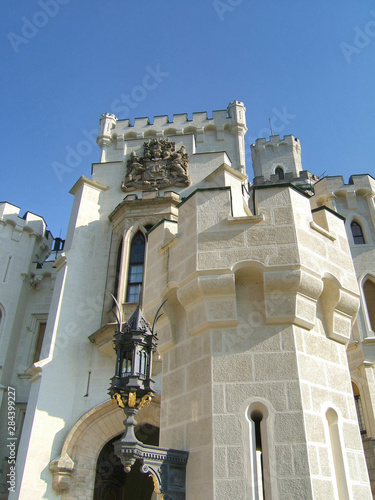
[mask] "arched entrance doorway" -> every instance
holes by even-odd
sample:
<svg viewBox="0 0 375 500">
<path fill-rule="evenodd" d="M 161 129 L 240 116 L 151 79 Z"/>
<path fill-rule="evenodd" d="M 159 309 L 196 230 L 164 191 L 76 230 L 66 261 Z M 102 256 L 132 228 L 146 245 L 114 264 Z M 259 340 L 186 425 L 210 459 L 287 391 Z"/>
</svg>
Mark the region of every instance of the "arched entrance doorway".
<svg viewBox="0 0 375 500">
<path fill-rule="evenodd" d="M 102 449 L 99 455 L 97 462 L 94 493 L 93 500 L 151 500 L 154 489 L 153 479 L 146 474 L 143 474 L 140 469 L 141 465 L 139 461 L 134 464 L 130 473 L 125 473 L 120 460 L 114 453 L 113 447 L 113 443 L 119 439 L 122 435 L 119 435 L 107 442 Z M 136 435 L 139 440 L 145 444 L 157 446 L 159 441 L 159 429 L 149 424 L 145 424 L 136 429 Z"/>
<path fill-rule="evenodd" d="M 109 441 L 122 435 L 124 431 L 124 411 L 110 400 L 106 401 L 94 407 L 81 417 L 71 429 L 64 442 L 60 456 L 51 462 L 50 469 L 53 474 L 53 487 L 63 499 L 80 498 L 80 500 L 93 500 L 95 480 L 99 455 L 104 447 Z M 159 440 L 147 441 L 152 435 L 152 429 L 159 427 L 160 419 L 160 396 L 156 395 L 150 406 L 143 407 L 137 415 L 138 440 L 152 444 L 157 444 Z M 159 498 L 155 493 L 153 500 Z"/>
</svg>

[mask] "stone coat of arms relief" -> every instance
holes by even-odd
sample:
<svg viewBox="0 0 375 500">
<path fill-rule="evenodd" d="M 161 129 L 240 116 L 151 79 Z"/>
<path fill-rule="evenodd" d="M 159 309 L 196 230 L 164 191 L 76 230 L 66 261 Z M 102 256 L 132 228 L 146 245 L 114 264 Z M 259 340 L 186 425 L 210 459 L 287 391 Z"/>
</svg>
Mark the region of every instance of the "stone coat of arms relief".
<svg viewBox="0 0 375 500">
<path fill-rule="evenodd" d="M 121 187 L 123 191 L 130 191 L 138 189 L 147 190 L 157 190 L 164 189 L 171 186 L 181 187 L 185 187 L 190 185 L 188 169 L 188 162 L 189 158 L 184 145 L 179 150 L 175 151 L 175 143 L 164 139 L 154 139 L 149 142 L 144 142 L 144 156 L 139 158 L 136 152 L 132 150 L 130 158 L 127 161 L 126 175 Z"/>
</svg>

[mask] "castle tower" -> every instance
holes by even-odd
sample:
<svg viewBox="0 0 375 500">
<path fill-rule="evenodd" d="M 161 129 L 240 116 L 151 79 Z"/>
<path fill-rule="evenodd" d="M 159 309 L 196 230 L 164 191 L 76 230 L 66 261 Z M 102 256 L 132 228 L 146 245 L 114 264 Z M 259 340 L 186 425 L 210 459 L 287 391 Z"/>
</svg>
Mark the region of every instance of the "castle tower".
<svg viewBox="0 0 375 500">
<path fill-rule="evenodd" d="M 342 216 L 323 205 L 311 209 L 310 196 L 294 185 L 304 181 L 298 141 L 291 136 L 257 141 L 252 150 L 257 181 L 249 194 L 245 188 L 243 137 L 246 127 L 243 103 L 233 101 L 226 110 L 194 113 L 191 120 L 184 114 L 136 119 L 133 123 L 103 114 L 98 142 L 102 150 L 101 161 L 93 165 L 92 179 L 81 177 L 71 191 L 75 198 L 65 248 L 54 264 L 57 275 L 49 312 L 43 358 L 35 364 L 16 473 L 21 500 L 95 498 L 103 492 L 103 477 L 97 474 L 111 441 L 123 432 L 123 413 L 108 400 L 107 391 L 114 370 L 112 293 L 127 319 L 136 306 L 137 291 L 141 290 L 145 317 L 150 323 L 164 298 L 164 313 L 158 325 L 160 359 L 155 367 L 157 396 L 150 407 L 139 411 L 138 429 L 145 435 L 147 426 L 160 428 L 160 447 L 188 450 L 186 500 L 270 499 L 335 499 L 370 500 L 371 495 L 345 351 L 359 306 L 358 288 Z M 183 497 L 179 476 L 173 475 L 177 500 Z M 120 496 L 125 486 L 119 484 L 110 493 Z M 278 167 L 283 171 L 285 182 L 281 182 Z"/>
<path fill-rule="evenodd" d="M 193 113 L 190 120 L 186 114 L 135 119 L 134 124 L 107 114 L 101 117 L 98 143 L 101 149 L 101 161 L 93 165 L 91 178 L 81 177 L 70 191 L 75 197 L 64 250 L 55 262 L 56 282 L 51 299 L 42 358 L 37 362 L 32 373 L 25 423 L 17 459 L 16 490 L 21 498 L 31 500 L 43 498 L 84 498 L 91 500 L 96 492 L 96 472 L 100 453 L 112 439 L 123 433 L 123 413 L 108 400 L 107 390 L 114 368 L 113 336 L 115 327 L 112 311 L 114 295 L 122 306 L 125 319 L 133 312 L 139 287 L 147 288 L 147 280 L 152 280 L 152 273 L 145 270 L 148 259 L 148 231 L 165 220 L 173 227 L 178 220 L 179 204 L 197 190 L 215 186 L 245 185 L 247 179 L 243 172 L 245 118 L 243 105 L 236 103 L 229 109 L 213 111 L 211 118 L 204 112 Z M 160 408 L 161 374 L 155 384 L 160 393 L 149 409 L 139 411 L 139 425 L 160 427 Z M 249 212 L 247 199 L 241 195 L 233 204 L 233 216 L 246 216 Z M 9 498 L 19 498 L 13 492 Z"/>
<path fill-rule="evenodd" d="M 358 291 L 342 218 L 323 208 L 312 213 L 308 196 L 290 186 L 267 185 L 254 189 L 257 213 L 246 217 L 231 217 L 231 199 L 240 196 L 240 186 L 232 182 L 231 189 L 214 188 L 197 192 L 179 206 L 178 223 L 163 222 L 150 233 L 145 304 L 152 317 L 161 297 L 168 298 L 164 322 L 159 329 L 163 362 L 163 382 L 161 416 L 161 445 L 190 450 L 187 475 L 188 497 L 196 499 L 262 498 L 273 499 L 371 498 L 345 352 L 358 306 Z"/>
<path fill-rule="evenodd" d="M 281 139 L 279 135 L 272 135 L 268 141 L 263 138 L 257 139 L 255 143 L 251 145 L 251 149 L 254 175 L 254 185 L 285 182 L 290 182 L 304 189 L 308 189 L 317 179 L 314 175 L 313 177 L 310 172 L 302 170 L 301 157 L 301 147 L 299 139 L 291 135 L 288 135 Z"/>
</svg>

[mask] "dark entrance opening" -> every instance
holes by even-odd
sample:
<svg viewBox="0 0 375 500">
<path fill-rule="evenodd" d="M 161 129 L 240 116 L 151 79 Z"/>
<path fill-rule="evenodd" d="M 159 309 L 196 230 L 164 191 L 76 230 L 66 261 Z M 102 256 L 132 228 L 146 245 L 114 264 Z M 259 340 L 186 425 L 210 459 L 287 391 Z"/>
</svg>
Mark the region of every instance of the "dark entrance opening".
<svg viewBox="0 0 375 500">
<path fill-rule="evenodd" d="M 114 454 L 113 443 L 121 437 L 121 435 L 114 438 L 105 445 L 99 455 L 97 465 L 93 500 L 151 500 L 152 494 L 154 490 L 154 484 L 151 477 L 141 472 L 141 463 L 137 460 L 129 473 L 125 473 L 123 466 L 119 458 Z M 158 446 L 159 438 L 159 428 L 146 424 L 136 429 L 136 436 L 142 443 Z"/>
</svg>

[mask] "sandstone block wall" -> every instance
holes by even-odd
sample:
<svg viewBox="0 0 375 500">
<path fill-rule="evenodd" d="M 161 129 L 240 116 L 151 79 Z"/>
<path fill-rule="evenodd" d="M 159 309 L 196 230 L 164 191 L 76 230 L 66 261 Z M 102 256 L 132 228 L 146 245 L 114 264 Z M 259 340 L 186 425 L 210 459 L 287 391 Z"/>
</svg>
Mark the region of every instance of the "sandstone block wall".
<svg viewBox="0 0 375 500">
<path fill-rule="evenodd" d="M 169 246 L 161 248 L 160 244 L 169 226 L 162 223 L 150 233 L 147 275 L 153 279 L 147 282 L 145 304 L 150 313 L 162 297 L 170 299 L 165 318 L 159 329 L 163 368 L 161 435 L 163 446 L 180 447 L 190 450 L 188 473 L 188 497 L 224 499 L 235 492 L 236 498 L 255 498 L 254 483 L 249 472 L 254 466 L 251 454 L 251 408 L 264 412 L 263 436 L 268 448 L 265 488 L 277 498 L 332 498 L 343 479 L 348 494 L 355 498 L 371 498 L 366 468 L 351 390 L 345 348 L 350 336 L 352 320 L 358 309 L 358 291 L 352 263 L 345 240 L 345 229 L 342 219 L 330 212 L 314 216 L 307 197 L 290 186 L 256 189 L 256 215 L 233 221 L 228 189 L 200 190 L 180 205 L 178 222 Z M 337 447 L 331 435 L 333 429 L 330 408 L 337 414 L 343 467 L 339 471 L 335 466 Z M 327 289 L 334 299 L 327 301 Z"/>
</svg>

